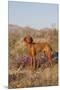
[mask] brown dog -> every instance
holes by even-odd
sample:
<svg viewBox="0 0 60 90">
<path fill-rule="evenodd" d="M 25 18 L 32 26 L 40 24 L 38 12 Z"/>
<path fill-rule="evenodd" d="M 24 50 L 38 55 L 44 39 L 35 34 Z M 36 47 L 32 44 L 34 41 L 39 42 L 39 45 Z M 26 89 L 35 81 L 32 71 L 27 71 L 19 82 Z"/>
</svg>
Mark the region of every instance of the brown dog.
<svg viewBox="0 0 60 90">
<path fill-rule="evenodd" d="M 33 38 L 32 37 L 28 35 L 29 36 L 24 37 L 23 41 L 24 41 L 26 46 L 27 46 L 29 53 L 29 55 L 31 59 L 30 63 L 31 65 L 31 70 L 32 68 L 35 69 L 35 58 L 34 60 L 35 55 L 39 52 L 43 52 L 47 57 L 48 59 L 48 63 L 51 64 L 52 58 L 51 57 L 51 53 L 52 49 L 48 43 L 46 42 L 39 43 L 35 43 L 33 42 Z M 33 66 L 32 64 L 33 62 Z"/>
</svg>

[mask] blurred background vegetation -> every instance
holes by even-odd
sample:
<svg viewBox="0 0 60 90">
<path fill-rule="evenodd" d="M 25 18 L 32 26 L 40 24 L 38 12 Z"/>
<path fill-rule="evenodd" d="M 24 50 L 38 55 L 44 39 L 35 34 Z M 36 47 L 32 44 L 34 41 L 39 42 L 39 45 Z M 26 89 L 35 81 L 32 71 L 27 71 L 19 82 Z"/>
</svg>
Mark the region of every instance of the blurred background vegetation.
<svg viewBox="0 0 60 90">
<path fill-rule="evenodd" d="M 52 48 L 54 53 L 54 51 L 58 51 L 58 30 L 55 28 L 46 28 L 39 30 L 28 27 L 20 27 L 13 25 L 9 25 L 9 32 L 8 30 L 9 36 L 9 41 L 8 39 L 9 43 L 9 48 L 8 46 L 9 50 L 9 59 L 11 59 L 12 57 L 12 60 L 14 56 L 19 55 L 29 54 L 28 53 L 28 51 L 24 44 L 23 45 L 22 38 L 28 34 L 31 35 L 36 43 L 39 42 L 48 42 Z"/>
</svg>

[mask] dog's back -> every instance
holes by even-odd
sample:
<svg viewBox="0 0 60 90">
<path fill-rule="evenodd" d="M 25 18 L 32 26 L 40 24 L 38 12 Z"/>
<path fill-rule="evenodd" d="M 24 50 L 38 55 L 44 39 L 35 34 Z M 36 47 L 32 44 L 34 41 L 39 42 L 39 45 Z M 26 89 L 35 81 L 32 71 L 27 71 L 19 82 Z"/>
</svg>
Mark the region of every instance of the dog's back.
<svg viewBox="0 0 60 90">
<path fill-rule="evenodd" d="M 34 49 L 35 53 L 36 53 L 40 52 L 44 50 L 47 51 L 47 49 L 50 49 L 50 52 L 52 50 L 50 46 L 47 42 L 42 42 L 40 43 L 33 43 L 32 46 Z"/>
</svg>

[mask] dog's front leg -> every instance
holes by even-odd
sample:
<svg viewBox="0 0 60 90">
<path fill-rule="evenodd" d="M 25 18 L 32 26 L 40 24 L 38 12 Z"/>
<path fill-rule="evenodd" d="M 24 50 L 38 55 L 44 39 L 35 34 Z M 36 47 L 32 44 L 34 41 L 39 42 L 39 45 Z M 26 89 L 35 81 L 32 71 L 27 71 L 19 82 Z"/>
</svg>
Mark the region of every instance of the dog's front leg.
<svg viewBox="0 0 60 90">
<path fill-rule="evenodd" d="M 30 61 L 29 68 L 32 72 L 33 65 L 32 64 L 32 57 L 30 55 Z"/>
<path fill-rule="evenodd" d="M 33 58 L 33 70 L 35 70 L 36 64 L 35 59 L 35 55 Z"/>
</svg>

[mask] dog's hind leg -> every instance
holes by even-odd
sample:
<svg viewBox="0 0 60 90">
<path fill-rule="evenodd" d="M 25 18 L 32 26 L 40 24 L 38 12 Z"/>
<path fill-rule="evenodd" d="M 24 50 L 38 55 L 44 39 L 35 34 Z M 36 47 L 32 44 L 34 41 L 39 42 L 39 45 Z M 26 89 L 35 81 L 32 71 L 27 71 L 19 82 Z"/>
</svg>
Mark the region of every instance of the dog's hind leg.
<svg viewBox="0 0 60 90">
<path fill-rule="evenodd" d="M 50 48 L 46 47 L 48 48 L 46 48 L 43 50 L 45 55 L 46 55 L 48 62 L 49 65 L 52 65 L 52 57 Z"/>
</svg>

